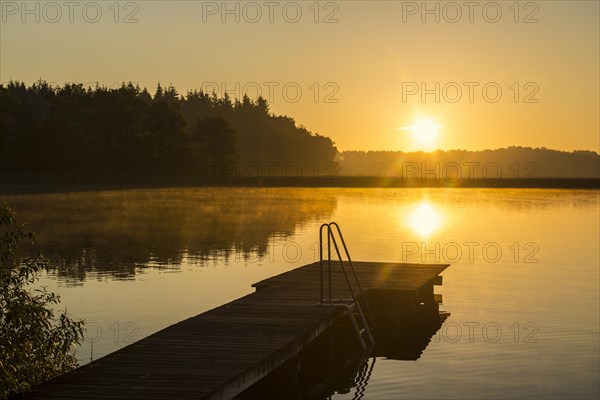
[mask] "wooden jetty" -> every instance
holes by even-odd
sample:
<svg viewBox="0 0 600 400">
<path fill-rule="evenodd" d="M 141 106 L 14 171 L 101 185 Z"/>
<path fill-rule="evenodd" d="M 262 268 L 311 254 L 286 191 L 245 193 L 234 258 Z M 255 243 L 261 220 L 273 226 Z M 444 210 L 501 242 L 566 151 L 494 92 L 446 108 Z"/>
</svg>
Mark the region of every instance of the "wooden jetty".
<svg viewBox="0 0 600 400">
<path fill-rule="evenodd" d="M 168 327 L 139 341 L 75 370 L 36 387 L 25 397 L 35 399 L 192 399 L 232 399 L 293 357 L 328 329 L 348 317 L 344 308 L 321 306 L 319 263 L 313 263 L 253 284 L 256 292 Z M 433 292 L 433 286 L 441 283 L 441 273 L 448 265 L 353 262 L 374 316 L 388 318 L 417 311 L 421 307 L 435 307 L 439 300 Z M 348 297 L 348 287 L 338 262 L 332 262 L 332 289 L 335 296 Z"/>
</svg>

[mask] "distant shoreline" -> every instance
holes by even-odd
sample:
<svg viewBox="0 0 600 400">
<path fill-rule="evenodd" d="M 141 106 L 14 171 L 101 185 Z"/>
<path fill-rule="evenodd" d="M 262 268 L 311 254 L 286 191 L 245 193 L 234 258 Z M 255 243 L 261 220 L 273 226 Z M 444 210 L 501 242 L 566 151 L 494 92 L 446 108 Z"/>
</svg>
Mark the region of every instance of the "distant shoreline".
<svg viewBox="0 0 600 400">
<path fill-rule="evenodd" d="M 240 180 L 230 179 L 212 179 L 200 182 L 188 181 L 173 182 L 145 180 L 134 182 L 102 183 L 70 182 L 35 183 L 21 184 L 13 182 L 0 182 L 0 195 L 17 195 L 79 192 L 144 189 L 179 188 L 222 188 L 226 187 L 239 188 L 385 188 L 501 188 L 512 189 L 516 188 L 529 189 L 586 189 L 595 190 L 600 189 L 600 178 L 551 178 L 517 179 L 498 179 L 493 181 L 484 179 L 467 179 L 451 182 L 444 180 L 434 180 L 408 179 L 400 177 L 364 177 L 338 176 L 336 177 L 303 177 L 294 179 L 274 177 L 266 177 Z"/>
</svg>

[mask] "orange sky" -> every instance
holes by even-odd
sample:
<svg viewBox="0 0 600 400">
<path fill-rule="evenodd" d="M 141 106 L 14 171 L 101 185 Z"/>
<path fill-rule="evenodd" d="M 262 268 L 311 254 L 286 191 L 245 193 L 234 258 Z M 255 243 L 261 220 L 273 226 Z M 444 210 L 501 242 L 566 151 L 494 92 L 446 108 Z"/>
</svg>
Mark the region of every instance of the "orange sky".
<svg viewBox="0 0 600 400">
<path fill-rule="evenodd" d="M 118 2 L 77 2 L 71 7 L 62 2 L 27 2 L 2 1 L 0 25 L 0 83 L 13 79 L 31 83 L 40 77 L 50 82 L 98 82 L 109 86 L 125 81 L 134 81 L 153 90 L 157 82 L 172 84 L 182 92 L 195 88 L 227 90 L 234 96 L 242 94 L 244 86 L 252 98 L 259 92 L 272 103 L 274 113 L 290 115 L 310 130 L 333 138 L 341 150 L 418 150 L 423 147 L 408 132 L 397 128 L 409 126 L 418 118 L 430 118 L 442 127 L 433 147 L 444 149 L 484 149 L 515 145 L 553 148 L 600 150 L 599 129 L 599 1 L 476 2 L 427 2 L 424 10 L 422 2 L 385 1 L 291 2 L 228 2 L 226 10 L 221 2 L 177 1 Z"/>
</svg>

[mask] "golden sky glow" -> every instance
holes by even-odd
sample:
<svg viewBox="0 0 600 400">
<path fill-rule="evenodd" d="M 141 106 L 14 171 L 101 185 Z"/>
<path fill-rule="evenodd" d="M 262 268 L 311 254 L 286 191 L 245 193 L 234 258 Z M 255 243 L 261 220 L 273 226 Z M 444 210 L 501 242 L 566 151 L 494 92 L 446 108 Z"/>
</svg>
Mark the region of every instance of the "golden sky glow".
<svg viewBox="0 0 600 400">
<path fill-rule="evenodd" d="M 43 2 L 29 2 L 30 11 L 20 9 L 24 3 L 2 1 L 0 28 L 0 83 L 13 79 L 31 83 L 40 77 L 50 82 L 98 82 L 109 86 L 132 80 L 153 90 L 158 82 L 172 84 L 181 92 L 195 88 L 240 95 L 245 91 L 252 97 L 259 93 L 269 100 L 275 113 L 290 115 L 310 130 L 334 138 L 340 150 L 418 150 L 424 145 L 396 128 L 412 125 L 421 114 L 443 126 L 437 140 L 428 147 L 446 149 L 487 149 L 514 145 L 555 148 L 564 150 L 583 149 L 599 151 L 599 3 L 595 1 L 549 1 L 527 2 L 500 2 L 500 11 L 480 1 L 473 9 L 447 7 L 448 2 L 429 2 L 432 12 L 420 8 L 422 2 L 369 1 L 276 3 L 272 9 L 260 2 L 228 2 L 230 10 L 221 9 L 223 2 L 177 1 L 100 2 L 99 10 L 82 1 L 76 8 L 57 10 Z"/>
</svg>

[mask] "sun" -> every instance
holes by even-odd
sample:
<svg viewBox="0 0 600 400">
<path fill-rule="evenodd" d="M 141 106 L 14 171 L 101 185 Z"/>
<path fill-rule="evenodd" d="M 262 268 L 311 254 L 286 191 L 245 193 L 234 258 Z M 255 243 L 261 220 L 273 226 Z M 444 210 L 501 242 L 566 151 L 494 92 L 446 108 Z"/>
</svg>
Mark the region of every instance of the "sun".
<svg viewBox="0 0 600 400">
<path fill-rule="evenodd" d="M 401 130 L 406 130 L 411 132 L 412 139 L 414 143 L 425 150 L 432 150 L 436 145 L 442 126 L 430 119 L 418 119 L 410 126 L 398 128 Z"/>
</svg>

